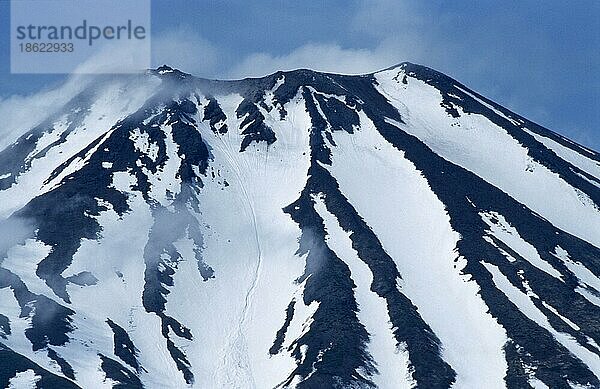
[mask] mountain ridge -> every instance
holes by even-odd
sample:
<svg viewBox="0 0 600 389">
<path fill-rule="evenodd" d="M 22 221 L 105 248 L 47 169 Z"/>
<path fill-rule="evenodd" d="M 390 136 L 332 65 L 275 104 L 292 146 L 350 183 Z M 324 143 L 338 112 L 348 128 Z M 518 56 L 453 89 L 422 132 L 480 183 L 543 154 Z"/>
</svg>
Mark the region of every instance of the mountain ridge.
<svg viewBox="0 0 600 389">
<path fill-rule="evenodd" d="M 456 79 L 441 72 L 427 66 L 406 61 L 373 72 L 357 74 L 349 74 L 326 72 L 305 68 L 284 71 L 280 70 L 260 77 L 247 77 L 239 79 L 211 79 L 195 76 L 172 67 L 167 64 L 164 64 L 155 69 L 148 69 L 148 74 L 163 75 L 159 73 L 162 69 L 167 75 L 172 70 L 174 74 L 192 78 L 202 82 L 229 83 L 239 83 L 253 81 L 258 81 L 271 80 L 287 73 L 292 74 L 308 74 L 315 73 L 326 76 L 359 77 L 366 77 L 373 76 L 379 73 L 402 68 L 412 69 L 415 73 L 420 73 L 423 78 L 427 78 L 425 75 L 433 76 L 430 78 L 441 80 L 442 83 L 459 86 L 473 94 L 479 99 L 500 109 L 505 113 L 515 116 L 521 120 L 525 120 L 534 125 L 553 139 L 562 143 L 561 140 L 577 147 L 579 151 L 596 160 L 600 160 L 599 152 L 569 139 L 565 136 L 546 128 L 541 125 L 527 119 L 523 116 L 510 110 L 482 95 L 460 82 Z"/>
<path fill-rule="evenodd" d="M 23 372 L 38 378 L 37 386 L 52 387 L 59 380 L 84 387 L 417 387 L 543 387 L 600 386 L 600 279 L 600 155 L 497 105 L 444 74 L 419 65 L 404 63 L 382 71 L 354 76 L 298 70 L 243 80 L 204 80 L 162 65 L 142 78 L 111 81 L 76 97 L 60 112 L 0 152 L 0 211 L 7 231 L 18 224 L 21 231 L 0 246 L 1 348 L 19 367 L 0 365 L 0 383 L 6 384 Z"/>
</svg>

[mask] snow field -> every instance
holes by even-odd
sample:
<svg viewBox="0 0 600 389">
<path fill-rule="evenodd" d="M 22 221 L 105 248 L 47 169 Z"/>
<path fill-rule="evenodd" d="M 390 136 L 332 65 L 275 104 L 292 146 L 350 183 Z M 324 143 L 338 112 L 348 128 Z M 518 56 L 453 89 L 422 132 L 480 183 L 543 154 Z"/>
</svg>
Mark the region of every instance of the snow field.
<svg viewBox="0 0 600 389">
<path fill-rule="evenodd" d="M 447 113 L 441 105 L 443 97 L 438 90 L 415 78 L 409 77 L 407 86 L 392 78 L 398 74 L 398 70 L 388 70 L 376 74 L 378 89 L 400 113 L 407 124 L 396 123 L 388 118 L 388 122 L 417 137 L 436 153 L 451 162 L 469 170 L 500 189 L 545 218 L 557 227 L 600 247 L 600 211 L 587 195 L 573 187 L 547 168 L 529 157 L 526 148 L 501 128 L 482 115 L 474 114 L 465 114 L 460 107 L 455 107 L 460 113 L 460 118 L 454 118 Z"/>
<path fill-rule="evenodd" d="M 361 128 L 352 135 L 339 131 L 334 136 L 338 147 L 333 148 L 331 172 L 338 182 L 341 190 L 378 237 L 387 253 L 394 259 L 403 279 L 400 283 L 401 290 L 418 308 L 419 313 L 441 340 L 443 349 L 442 356 L 457 373 L 456 388 L 491 388 L 504 387 L 504 378 L 507 368 L 503 348 L 507 339 L 505 331 L 488 312 L 488 308 L 478 294 L 479 286 L 460 271 L 466 262 L 455 252 L 459 234 L 452 230 L 444 206 L 431 190 L 426 180 L 411 162 L 403 158 L 403 153 L 387 143 L 374 127 L 373 123 L 361 112 Z"/>
</svg>

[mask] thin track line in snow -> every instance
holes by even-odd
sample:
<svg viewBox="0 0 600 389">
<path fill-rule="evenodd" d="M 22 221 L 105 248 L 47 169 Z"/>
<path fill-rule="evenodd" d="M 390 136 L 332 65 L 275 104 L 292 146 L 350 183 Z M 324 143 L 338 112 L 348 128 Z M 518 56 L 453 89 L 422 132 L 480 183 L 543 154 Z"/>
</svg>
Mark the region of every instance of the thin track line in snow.
<svg viewBox="0 0 600 389">
<path fill-rule="evenodd" d="M 223 146 L 222 150 L 226 155 L 232 169 L 240 185 L 242 194 L 249 208 L 257 251 L 257 260 L 252 277 L 251 284 L 246 293 L 240 319 L 236 331 L 229 335 L 227 343 L 229 350 L 223 350 L 223 354 L 219 368 L 219 375 L 225 375 L 229 384 L 239 383 L 240 379 L 245 373 L 250 380 L 251 386 L 255 387 L 253 375 L 249 367 L 248 358 L 243 329 L 249 317 L 249 312 L 253 296 L 256 290 L 262 269 L 262 254 L 255 211 L 252 200 L 248 193 L 239 170 L 239 166 L 235 158 L 233 158 L 229 146 L 222 138 L 217 136 Z M 242 371 L 245 366 L 247 371 Z"/>
</svg>

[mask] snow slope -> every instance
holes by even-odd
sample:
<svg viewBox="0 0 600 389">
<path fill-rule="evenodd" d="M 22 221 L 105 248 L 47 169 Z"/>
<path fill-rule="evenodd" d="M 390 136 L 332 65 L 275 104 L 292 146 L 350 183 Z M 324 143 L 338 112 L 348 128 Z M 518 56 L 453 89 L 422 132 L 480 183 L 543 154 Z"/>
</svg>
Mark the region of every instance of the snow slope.
<svg viewBox="0 0 600 389">
<path fill-rule="evenodd" d="M 374 74 L 346 76 L 302 70 L 276 73 L 263 78 L 232 81 L 204 80 L 165 66 L 141 76 L 100 79 L 0 152 L 0 386 L 58 388 L 185 388 L 600 388 L 600 155 L 509 111 L 438 71 L 406 63 Z"/>
</svg>

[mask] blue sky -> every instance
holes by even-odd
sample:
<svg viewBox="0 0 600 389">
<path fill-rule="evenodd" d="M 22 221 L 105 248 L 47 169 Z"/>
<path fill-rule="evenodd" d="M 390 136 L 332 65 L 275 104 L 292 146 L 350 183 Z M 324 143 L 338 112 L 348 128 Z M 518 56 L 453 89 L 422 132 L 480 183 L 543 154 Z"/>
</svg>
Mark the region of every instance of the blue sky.
<svg viewBox="0 0 600 389">
<path fill-rule="evenodd" d="M 196 1 L 152 1 L 153 66 L 167 63 L 199 76 L 219 78 L 235 78 L 264 75 L 277 70 L 303 67 L 347 73 L 371 72 L 404 61 L 420 63 L 444 72 L 499 103 L 545 126 L 600 151 L 600 49 L 600 1 L 580 0 L 569 2 L 551 0 L 539 1 L 528 0 L 499 2 L 490 0 L 460 1 L 433 0 L 429 1 L 388 0 L 354 1 Z M 6 99 L 15 94 L 29 94 L 59 84 L 65 76 L 31 75 L 11 75 L 9 59 L 9 0 L 0 0 L 0 99 Z"/>
</svg>

